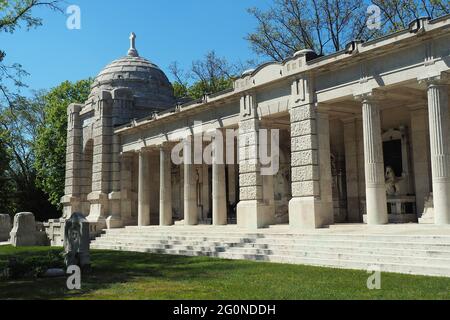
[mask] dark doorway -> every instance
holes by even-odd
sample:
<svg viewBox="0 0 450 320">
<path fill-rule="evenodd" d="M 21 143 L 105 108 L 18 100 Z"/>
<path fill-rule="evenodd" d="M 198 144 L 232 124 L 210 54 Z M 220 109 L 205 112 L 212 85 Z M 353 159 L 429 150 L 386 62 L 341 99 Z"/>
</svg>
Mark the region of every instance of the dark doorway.
<svg viewBox="0 0 450 320">
<path fill-rule="evenodd" d="M 401 178 L 403 170 L 402 162 L 402 145 L 401 140 L 392 140 L 390 141 L 385 141 L 383 144 L 384 163 L 385 169 L 390 166 L 394 171 L 396 176 Z"/>
</svg>

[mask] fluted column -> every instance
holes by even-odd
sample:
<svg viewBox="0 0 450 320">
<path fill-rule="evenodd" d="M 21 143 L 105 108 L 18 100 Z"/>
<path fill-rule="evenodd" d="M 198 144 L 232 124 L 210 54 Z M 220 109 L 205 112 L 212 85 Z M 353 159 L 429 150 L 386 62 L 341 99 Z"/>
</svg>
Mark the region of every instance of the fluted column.
<svg viewBox="0 0 450 320">
<path fill-rule="evenodd" d="M 224 161 L 224 156 L 223 139 L 216 135 L 222 134 L 218 131 L 213 139 L 212 178 L 212 213 L 213 217 L 212 221 L 213 225 L 227 225 L 227 214 L 226 191 L 225 166 Z"/>
<path fill-rule="evenodd" d="M 138 226 L 146 226 L 150 225 L 150 171 L 149 152 L 142 150 L 139 153 L 139 170 L 138 193 Z"/>
<path fill-rule="evenodd" d="M 362 101 L 363 128 L 364 146 L 365 170 L 366 191 L 367 223 L 370 225 L 388 224 L 387 202 L 384 172 L 384 167 L 383 150 L 381 132 L 381 120 L 379 107 L 373 97 L 365 96 Z"/>
<path fill-rule="evenodd" d="M 433 197 L 434 207 L 435 223 L 439 225 L 450 224 L 450 154 L 449 133 L 448 84 L 432 81 L 428 83 L 428 99 L 429 119 L 430 143 L 432 170 Z"/>
<path fill-rule="evenodd" d="M 160 207 L 159 211 L 160 215 L 160 226 L 167 226 L 173 224 L 172 215 L 172 192 L 171 171 L 171 167 L 170 150 L 165 146 L 161 146 L 160 149 Z"/>
<path fill-rule="evenodd" d="M 196 197 L 196 187 L 194 173 L 193 153 L 192 148 L 191 139 L 190 137 L 184 140 L 183 156 L 184 160 L 184 221 L 185 225 L 198 225 L 198 219 Z"/>
</svg>

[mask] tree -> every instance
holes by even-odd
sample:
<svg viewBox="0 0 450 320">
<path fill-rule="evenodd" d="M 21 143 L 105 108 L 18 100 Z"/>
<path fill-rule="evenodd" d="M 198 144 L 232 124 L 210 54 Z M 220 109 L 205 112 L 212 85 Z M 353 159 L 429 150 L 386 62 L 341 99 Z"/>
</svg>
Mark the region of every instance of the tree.
<svg viewBox="0 0 450 320">
<path fill-rule="evenodd" d="M 256 30 L 246 36 L 253 50 L 260 55 L 277 61 L 281 61 L 291 56 L 297 51 L 303 49 L 312 49 L 320 55 L 332 53 L 344 49 L 345 45 L 351 41 L 357 39 L 366 40 L 405 28 L 412 20 L 424 15 L 434 18 L 440 15 L 449 13 L 450 6 L 446 0 L 367 0 L 363 1 L 355 0 L 274 0 L 272 5 L 269 9 L 264 11 L 257 8 L 249 8 L 249 12 L 257 21 Z M 377 30 L 367 29 L 368 7 L 373 4 L 377 5 L 382 13 L 381 20 L 381 28 Z"/>
<path fill-rule="evenodd" d="M 92 80 L 88 79 L 73 83 L 66 81 L 51 90 L 43 98 L 45 103 L 44 110 L 44 121 L 37 130 L 37 136 L 33 148 L 35 155 L 35 168 L 37 172 L 37 177 L 38 185 L 49 195 L 49 199 L 52 204 L 60 208 L 60 200 L 64 193 L 65 174 L 66 152 L 67 122 L 67 107 L 72 103 L 84 103 L 88 97 Z"/>
<path fill-rule="evenodd" d="M 179 67 L 177 62 L 172 63 L 169 68 L 176 81 L 173 82 L 175 96 L 178 98 L 183 98 L 188 97 L 194 99 L 199 99 L 205 94 L 212 94 L 231 88 L 233 83 L 233 78 L 241 72 L 242 72 L 243 65 L 233 64 L 229 63 L 226 59 L 218 56 L 214 51 L 210 51 L 205 55 L 203 59 L 193 61 L 190 69 L 187 73 Z"/>
<path fill-rule="evenodd" d="M 13 192 L 13 187 L 10 179 L 8 175 L 8 171 L 10 164 L 10 153 L 6 142 L 9 138 L 7 132 L 0 128 L 0 191 L 0 213 L 9 213 L 13 212 L 14 208 L 12 199 L 11 195 Z"/>
<path fill-rule="evenodd" d="M 0 169 L 8 184 L 0 186 L 0 190 L 7 196 L 9 202 L 8 213 L 27 211 L 33 212 L 38 220 L 44 220 L 58 216 L 57 210 L 48 201 L 48 196 L 36 185 L 36 171 L 34 168 L 34 154 L 32 148 L 38 127 L 43 123 L 43 109 L 42 92 L 36 92 L 33 97 L 16 99 L 10 108 L 5 108 L 0 114 L 0 129 L 4 134 L 3 143 L 1 147 L 8 156 L 8 160 L 7 165 Z"/>
<path fill-rule="evenodd" d="M 38 0 L 0 0 L 0 32 L 12 33 L 24 25 L 27 30 L 41 26 L 43 22 L 41 18 L 32 15 L 33 10 L 39 7 L 44 7 L 54 11 L 63 12 L 60 6 L 61 0 L 50 0 L 46 1 Z M 20 64 L 16 63 L 10 65 L 4 64 L 4 59 L 6 54 L 0 47 L 0 107 L 4 104 L 10 107 L 19 96 L 13 91 L 11 91 L 11 87 L 19 88 L 26 86 L 22 79 L 29 74 L 24 70 Z"/>
<path fill-rule="evenodd" d="M 382 24 L 384 27 L 384 33 L 391 33 L 408 27 L 410 22 L 423 16 L 434 18 L 450 13 L 450 5 L 448 1 L 436 0 L 372 0 L 372 3 L 378 6 L 382 13 Z"/>
</svg>

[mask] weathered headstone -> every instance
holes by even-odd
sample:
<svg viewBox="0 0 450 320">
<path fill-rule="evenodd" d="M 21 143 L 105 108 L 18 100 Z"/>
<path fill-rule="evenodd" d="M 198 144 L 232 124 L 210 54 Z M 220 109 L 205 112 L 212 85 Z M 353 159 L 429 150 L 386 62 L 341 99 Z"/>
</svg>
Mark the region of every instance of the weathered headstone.
<svg viewBox="0 0 450 320">
<path fill-rule="evenodd" d="M 66 266 L 76 265 L 83 269 L 90 268 L 90 257 L 89 250 L 90 244 L 89 227 L 89 223 L 81 213 L 73 213 L 71 217 L 65 223 L 64 238 L 65 260 Z"/>
<path fill-rule="evenodd" d="M 18 247 L 19 246 L 32 246 L 36 245 L 36 224 L 34 214 L 29 212 L 25 212 L 23 213 L 19 213 L 15 215 L 13 228 L 10 234 L 10 243 L 14 246 Z"/>
<path fill-rule="evenodd" d="M 10 214 L 0 214 L 0 241 L 8 241 L 9 239 L 9 234 L 11 231 L 11 217 L 8 215 Z"/>
<path fill-rule="evenodd" d="M 9 215 L 7 214 L 0 214 L 0 242 L 7 241 L 9 240 L 11 229 L 11 220 Z"/>
</svg>

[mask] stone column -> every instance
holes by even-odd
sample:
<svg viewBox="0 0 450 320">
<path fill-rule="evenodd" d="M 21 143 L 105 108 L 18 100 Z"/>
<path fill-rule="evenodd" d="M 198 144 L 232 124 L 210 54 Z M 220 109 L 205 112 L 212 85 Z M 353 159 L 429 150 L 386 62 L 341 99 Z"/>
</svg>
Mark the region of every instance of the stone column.
<svg viewBox="0 0 450 320">
<path fill-rule="evenodd" d="M 367 222 L 370 225 L 388 224 L 387 201 L 385 183 L 383 149 L 381 133 L 381 120 L 379 107 L 373 96 L 366 96 L 362 97 L 363 130 L 364 142 L 365 172 L 366 190 Z"/>
<path fill-rule="evenodd" d="M 109 206 L 109 210 L 110 216 L 106 220 L 106 224 L 108 229 L 117 228 L 121 228 L 123 225 L 121 214 L 121 204 L 120 167 L 120 138 L 117 134 L 112 137 L 111 174 L 111 191 L 108 195 Z"/>
<path fill-rule="evenodd" d="M 450 224 L 450 153 L 449 130 L 449 116 L 448 93 L 448 86 L 445 82 L 435 81 L 431 80 L 428 84 L 428 105 L 431 155 L 433 194 L 435 224 L 440 225 Z"/>
<path fill-rule="evenodd" d="M 111 174 L 113 134 L 112 115 L 112 100 L 111 93 L 107 91 L 102 91 L 99 95 L 97 104 L 95 107 L 95 120 L 93 128 L 93 142 L 94 140 L 93 152 L 94 156 L 92 178 L 92 191 L 87 197 L 90 204 L 90 213 L 87 219 L 91 224 L 95 222 L 97 231 L 106 227 L 106 218 L 109 204 L 108 195 L 111 190 L 111 184 L 112 178 Z"/>
<path fill-rule="evenodd" d="M 142 149 L 139 153 L 139 172 L 138 195 L 138 226 L 146 226 L 150 225 L 150 169 L 150 153 Z"/>
<path fill-rule="evenodd" d="M 63 218 L 69 218 L 74 212 L 80 212 L 81 208 L 80 199 L 80 165 L 82 158 L 82 128 L 80 116 L 80 112 L 82 108 L 82 105 L 75 104 L 71 104 L 68 108 L 67 146 L 66 153 L 65 191 L 65 196 L 60 200 L 63 205 Z M 83 212 L 84 216 L 88 214 L 88 212 Z"/>
<path fill-rule="evenodd" d="M 207 164 L 203 164 L 202 167 L 202 197 L 203 213 L 204 217 L 208 217 L 207 216 L 211 210 L 210 197 L 211 193 L 209 181 L 209 165 Z"/>
<path fill-rule="evenodd" d="M 122 221 L 124 226 L 127 226 L 137 222 L 133 221 L 132 214 L 132 169 L 134 161 L 134 153 L 123 153 L 120 157 L 120 181 L 121 191 L 120 193 L 121 197 L 121 201 L 120 208 Z"/>
<path fill-rule="evenodd" d="M 261 173 L 261 166 L 259 156 L 259 133 L 260 123 L 257 111 L 257 106 L 254 94 L 246 94 L 241 99 L 241 116 L 239 126 L 239 171 L 240 193 L 240 201 L 237 207 L 237 222 L 239 227 L 251 229 L 255 229 L 264 227 L 268 225 L 271 214 L 270 209 L 263 203 L 263 183 Z"/>
<path fill-rule="evenodd" d="M 168 226 L 173 224 L 172 217 L 172 192 L 171 169 L 170 149 L 166 146 L 161 146 L 160 149 L 160 207 L 159 211 L 160 215 L 160 226 Z"/>
<path fill-rule="evenodd" d="M 212 214 L 213 216 L 212 221 L 213 225 L 227 225 L 227 214 L 226 191 L 226 186 L 224 156 L 223 139 L 221 136 L 221 132 L 218 130 L 213 138 L 212 147 L 213 145 L 212 160 Z"/>
<path fill-rule="evenodd" d="M 362 221 L 360 214 L 359 184 L 358 165 L 358 148 L 356 124 L 355 118 L 344 120 L 344 141 L 345 151 L 346 173 L 347 197 L 348 222 L 356 223 Z"/>
<path fill-rule="evenodd" d="M 412 150 L 414 169 L 414 176 L 417 211 L 419 218 L 424 211 L 424 207 L 425 199 L 430 196 L 431 189 L 430 166 L 431 168 L 430 155 L 428 119 L 428 114 L 425 107 L 422 107 L 411 110 L 411 134 Z"/>
<path fill-rule="evenodd" d="M 185 225 L 197 225 L 198 223 L 197 205 L 196 188 L 195 174 L 193 158 L 192 141 L 191 137 L 184 140 L 184 147 L 183 151 L 184 165 L 183 163 L 184 171 L 184 190 L 183 194 L 184 198 L 184 221 Z"/>
<path fill-rule="evenodd" d="M 289 222 L 291 227 L 309 229 L 319 228 L 334 223 L 333 206 L 331 188 L 331 163 L 329 129 L 329 120 L 327 114 L 318 114 L 311 85 L 310 80 L 305 78 L 294 81 L 292 88 L 292 96 L 295 103 L 290 110 L 291 130 L 291 148 L 292 186 L 292 198 L 289 204 Z"/>
</svg>

